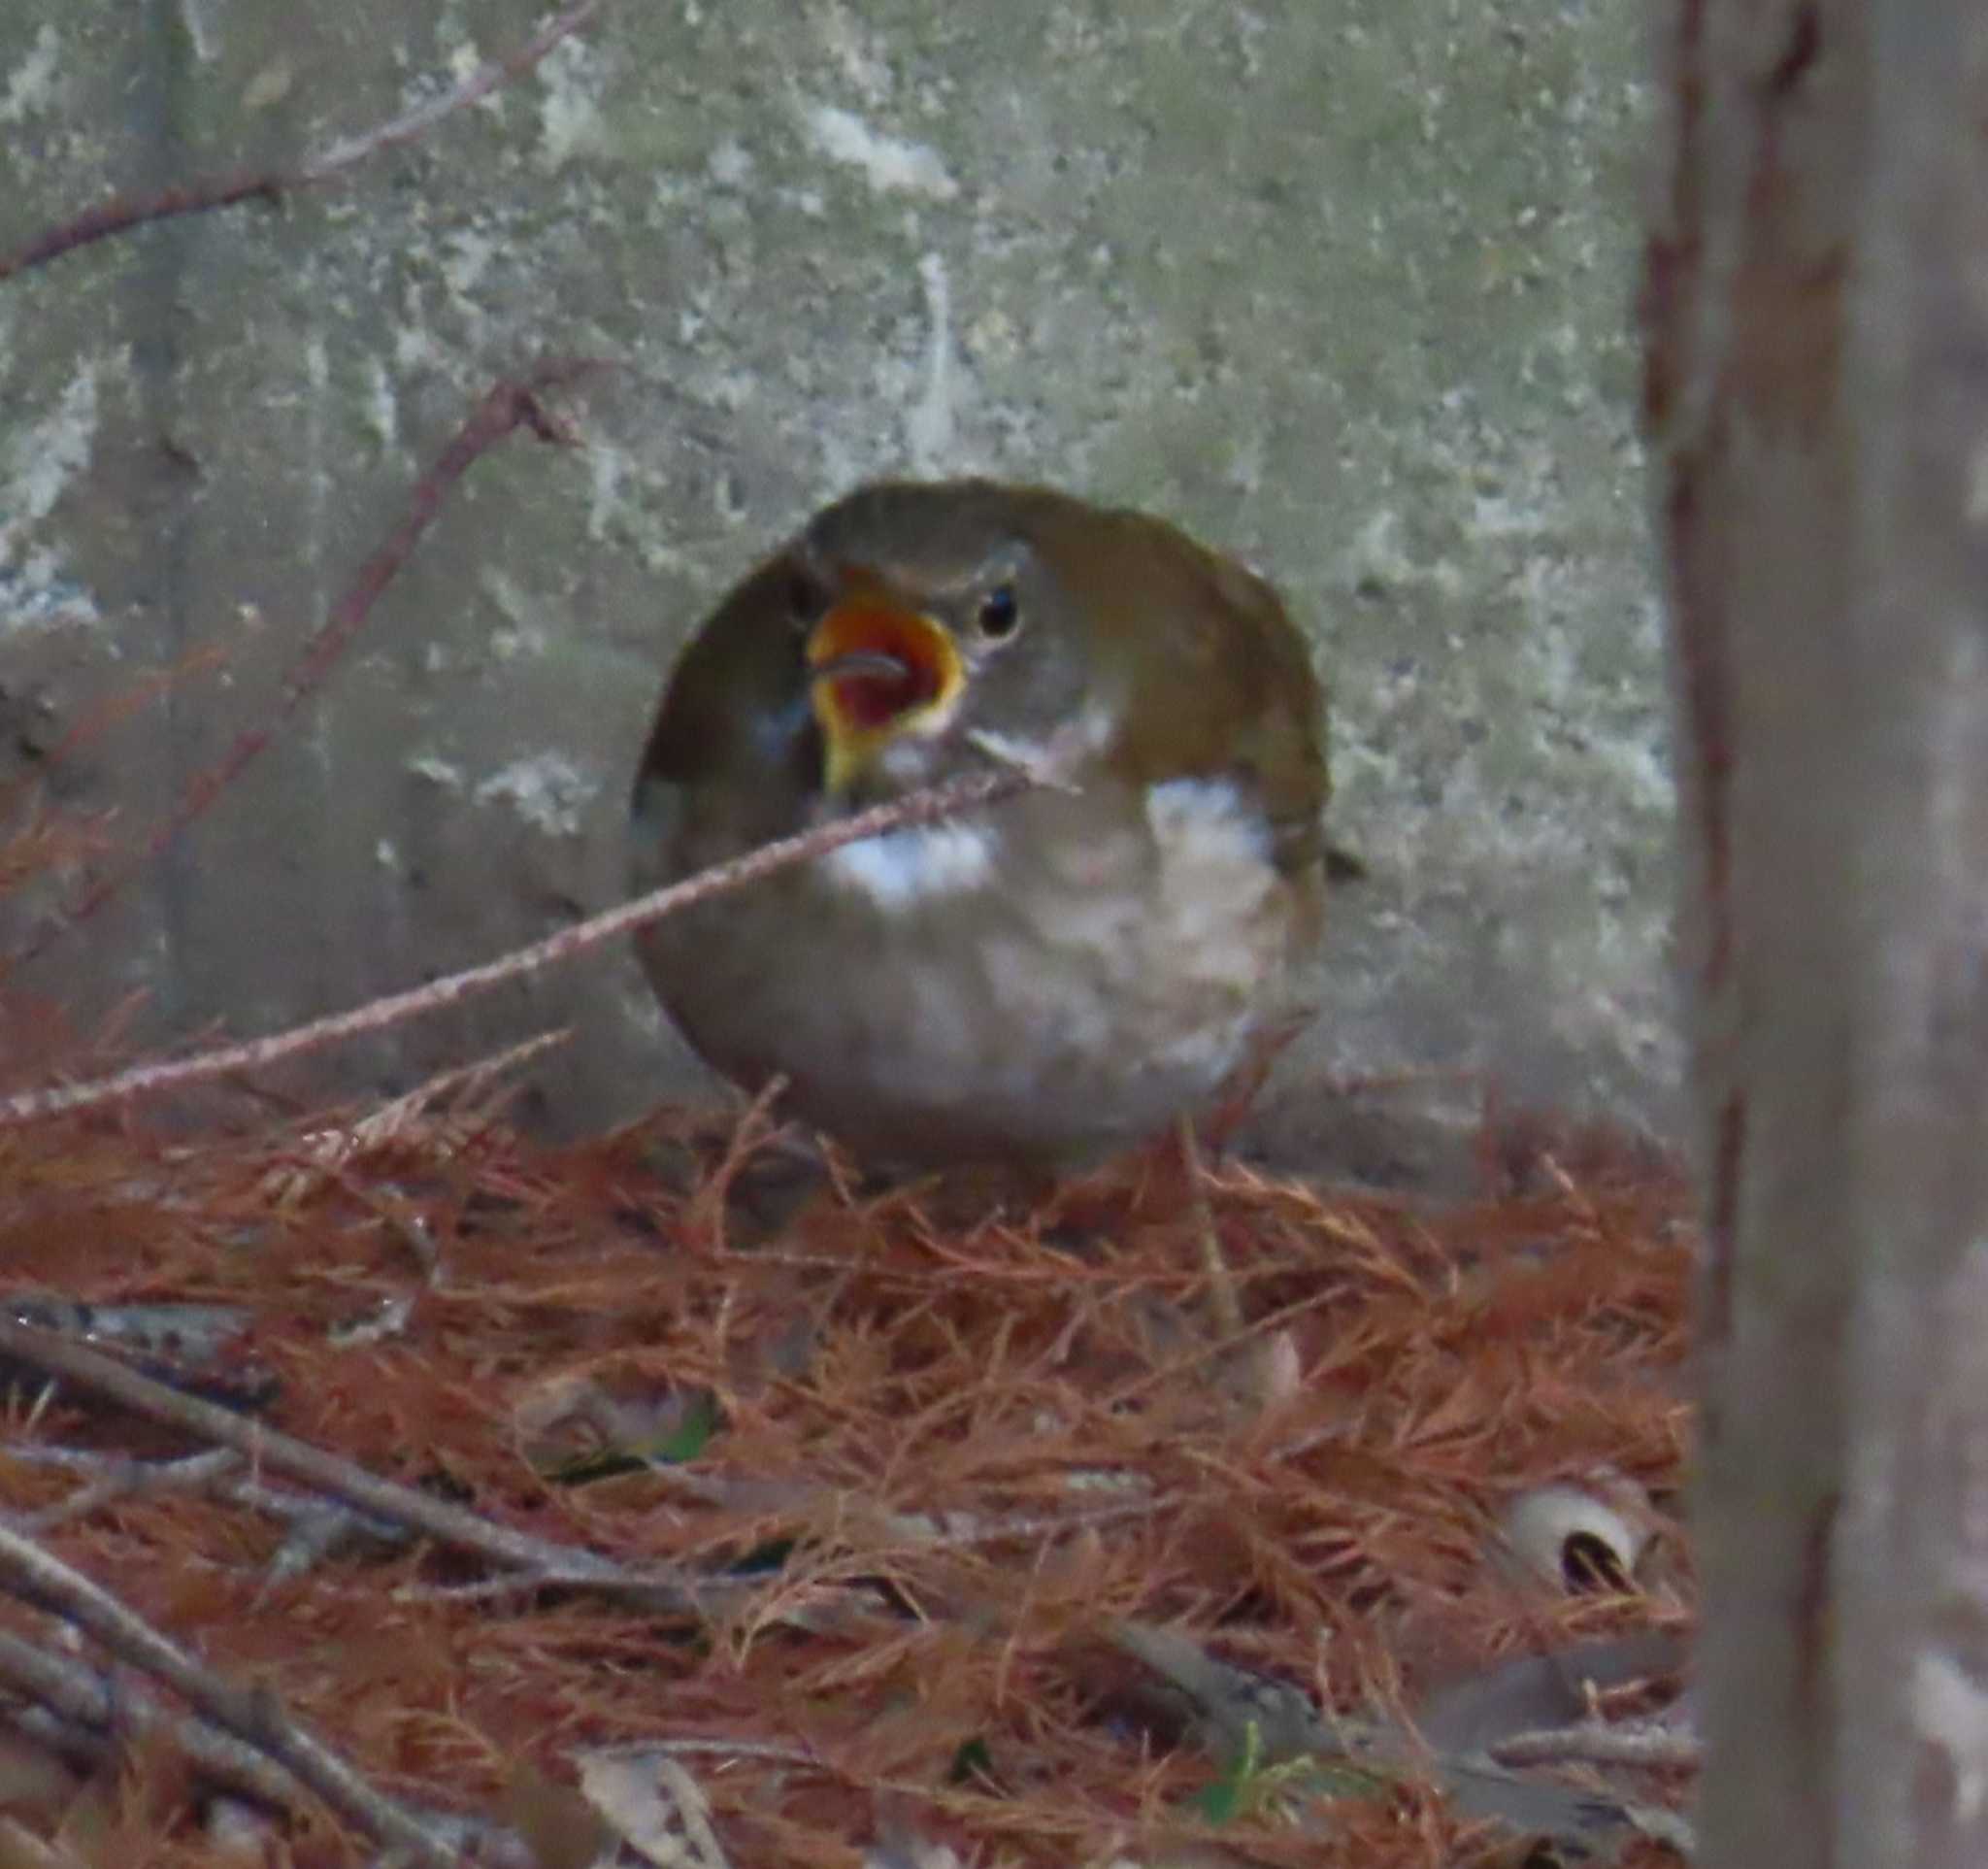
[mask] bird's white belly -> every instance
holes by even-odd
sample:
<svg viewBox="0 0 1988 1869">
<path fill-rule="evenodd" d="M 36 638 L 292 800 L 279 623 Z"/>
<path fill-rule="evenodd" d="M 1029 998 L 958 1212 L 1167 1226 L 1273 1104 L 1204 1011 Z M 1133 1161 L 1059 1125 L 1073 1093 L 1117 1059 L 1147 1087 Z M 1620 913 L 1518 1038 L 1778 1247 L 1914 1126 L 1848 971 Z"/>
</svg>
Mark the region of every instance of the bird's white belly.
<svg viewBox="0 0 1988 1869">
<path fill-rule="evenodd" d="M 694 956 L 679 945 L 672 955 L 673 1008 L 704 1054 L 730 1074 L 751 1080 L 777 1071 L 790 1079 L 793 1107 L 820 1126 L 878 1151 L 913 1156 L 1076 1153 L 1152 1133 L 1179 1111 L 1205 1101 L 1241 1060 L 1273 1002 L 1298 916 L 1293 885 L 1269 863 L 1261 828 L 1227 783 L 1192 781 L 1151 788 L 1143 822 L 1039 807 L 1031 829 L 1053 823 L 1071 834 L 1011 839 L 1021 818 L 1000 813 L 851 844 L 784 881 L 715 904 Z M 742 956 L 772 952 L 782 964 L 745 976 Z"/>
<path fill-rule="evenodd" d="M 969 822 L 944 822 L 904 830 L 841 846 L 820 860 L 819 871 L 835 885 L 871 900 L 886 913 L 896 913 L 921 901 L 942 900 L 983 888 L 995 880 L 995 833 L 990 825 Z"/>
</svg>

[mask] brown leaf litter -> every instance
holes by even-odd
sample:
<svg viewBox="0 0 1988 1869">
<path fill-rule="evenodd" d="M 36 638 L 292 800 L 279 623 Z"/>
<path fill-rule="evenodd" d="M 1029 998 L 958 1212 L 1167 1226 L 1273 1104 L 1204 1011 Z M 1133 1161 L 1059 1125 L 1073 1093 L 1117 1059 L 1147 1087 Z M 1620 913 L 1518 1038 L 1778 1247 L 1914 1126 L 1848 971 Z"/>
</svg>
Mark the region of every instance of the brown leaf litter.
<svg viewBox="0 0 1988 1869">
<path fill-rule="evenodd" d="M 1523 1176 L 1487 1151 L 1485 1197 L 1451 1207 L 1209 1166 L 1209 1203 L 1251 1339 L 1282 1375 L 1245 1397 L 1227 1379 L 1238 1346 L 1211 1340 L 1180 1163 L 1154 1150 L 1026 1201 L 927 1185 L 869 1193 L 842 1168 L 794 1193 L 793 1142 L 763 1117 L 674 1111 L 579 1148 L 536 1144 L 474 1096 L 326 1118 L 280 1133 L 166 1141 L 132 1118 L 75 1120 L 0 1135 L 0 1257 L 8 1299 L 238 1307 L 243 1329 L 219 1353 L 270 1396 L 256 1419 L 500 1526 L 693 1591 L 681 1599 L 512 1568 L 389 1524 L 348 1522 L 319 1550 L 298 1543 L 313 1502 L 246 1462 L 227 1483 L 107 1485 L 79 1512 L 50 1511 L 125 1452 L 153 1462 L 201 1452 L 201 1439 L 16 1371 L 0 1488 L 15 1522 L 44 1512 L 42 1543 L 234 1685 L 253 1685 L 393 1799 L 516 1823 L 547 1860 L 583 1860 L 598 1838 L 571 1787 L 617 1748 L 674 1758 L 707 1802 L 710 1836 L 732 1863 L 983 1862 L 1515 1863 L 1513 1838 L 1392 1768 L 1300 1801 L 1273 1760 L 1223 1759 L 1176 1687 L 1145 1676 L 1122 1631 L 1177 1630 L 1240 1680 L 1265 1678 L 1329 1725 L 1414 1709 L 1439 1685 L 1602 1638 L 1684 1625 L 1691 1589 L 1673 1512 L 1688 1425 L 1680 1380 L 1691 1239 L 1677 1177 L 1624 1151 L 1531 1148 Z M 158 1726 L 50 1793 L 0 1791 L 0 1808 L 81 1861 L 214 1861 L 209 1778 Z M 1603 1475 L 1652 1502 L 1654 1564 L 1632 1588 L 1561 1595 L 1497 1562 L 1495 1526 L 1525 1488 Z M 254 1861 L 352 1860 L 334 1819 L 303 1799 L 248 1832 Z M 60 1649 L 47 1618 L 9 1600 L 0 1631 Z M 1649 1803 L 1675 1803 L 1686 1781 L 1671 1767 L 1636 1780 Z M 175 1381 L 170 1353 L 99 1335 L 129 1360 Z M 1671 1860 L 1658 1844 L 1631 1840 L 1622 1861 Z"/>
</svg>

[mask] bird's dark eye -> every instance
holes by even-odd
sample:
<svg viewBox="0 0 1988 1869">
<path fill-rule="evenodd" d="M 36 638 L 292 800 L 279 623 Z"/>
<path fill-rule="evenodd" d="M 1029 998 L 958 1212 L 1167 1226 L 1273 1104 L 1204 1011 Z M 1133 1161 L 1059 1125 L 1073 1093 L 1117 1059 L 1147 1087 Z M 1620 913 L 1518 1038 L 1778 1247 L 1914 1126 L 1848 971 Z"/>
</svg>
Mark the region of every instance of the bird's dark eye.
<svg viewBox="0 0 1988 1869">
<path fill-rule="evenodd" d="M 1011 637 L 1019 627 L 1020 615 L 1017 597 L 1011 585 L 1002 584 L 991 590 L 983 599 L 977 614 L 977 626 L 982 639 L 989 642 L 1000 642 Z"/>
</svg>

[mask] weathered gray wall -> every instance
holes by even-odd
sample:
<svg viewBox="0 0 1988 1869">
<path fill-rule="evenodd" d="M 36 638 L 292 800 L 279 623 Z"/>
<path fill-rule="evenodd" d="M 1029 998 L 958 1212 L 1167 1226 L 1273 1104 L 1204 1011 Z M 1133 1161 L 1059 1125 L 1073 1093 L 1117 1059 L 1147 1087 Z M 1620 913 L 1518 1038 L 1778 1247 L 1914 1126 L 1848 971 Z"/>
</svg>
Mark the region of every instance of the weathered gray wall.
<svg viewBox="0 0 1988 1869">
<path fill-rule="evenodd" d="M 1627 319 L 1644 109 L 1638 0 L 1177 0 L 1177 4 L 626 4 L 512 88 L 321 192 L 143 229 L 0 286 L 0 780 L 30 767 L 88 702 L 206 643 L 228 660 L 51 775 L 64 799 L 120 808 L 131 830 L 264 708 L 303 635 L 402 512 L 408 488 L 494 376 L 544 350 L 589 352 L 622 365 L 579 407 L 590 447 L 565 454 L 520 439 L 481 462 L 317 703 L 130 901 L 73 936 L 32 978 L 86 1017 L 142 986 L 150 1034 L 260 1029 L 489 954 L 615 895 L 622 794 L 670 651 L 726 583 L 813 506 L 872 472 L 987 469 L 1163 510 L 1267 567 L 1312 627 L 1338 700 L 1339 831 L 1376 871 L 1341 916 L 1321 981 L 1326 1017 L 1294 1073 L 1436 1073 L 1384 1107 L 1455 1093 L 1449 1071 L 1487 1071 L 1514 1096 L 1665 1115 L 1675 1063 L 1667 967 L 1670 795 Z M 281 162 L 399 112 L 541 21 L 514 0 L 298 9 L 261 0 L 0 0 L 0 246 L 116 192 L 248 161 Z M 539 1025 L 574 1019 L 582 1039 L 538 1076 L 556 1112 L 584 1121 L 634 1108 L 680 1068 L 624 955 L 342 1060 L 394 1080 Z"/>
</svg>

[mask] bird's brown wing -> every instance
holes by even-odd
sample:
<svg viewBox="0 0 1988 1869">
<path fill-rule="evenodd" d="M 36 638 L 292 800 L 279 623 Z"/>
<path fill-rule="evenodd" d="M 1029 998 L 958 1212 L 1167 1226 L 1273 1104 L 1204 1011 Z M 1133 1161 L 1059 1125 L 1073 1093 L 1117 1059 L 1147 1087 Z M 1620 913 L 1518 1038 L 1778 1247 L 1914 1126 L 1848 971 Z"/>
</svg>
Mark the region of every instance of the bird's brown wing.
<svg viewBox="0 0 1988 1869">
<path fill-rule="evenodd" d="M 1122 676 L 1119 734 L 1106 755 L 1110 767 L 1142 786 L 1177 778 L 1228 776 L 1260 801 L 1278 866 L 1294 873 L 1321 863 L 1325 849 L 1321 818 L 1330 791 L 1326 756 L 1326 696 L 1304 639 L 1272 585 L 1234 560 L 1208 551 L 1167 522 L 1138 513 L 1119 513 L 1075 560 L 1087 589 L 1072 593 L 1090 605 L 1098 634 L 1097 650 Z"/>
</svg>

